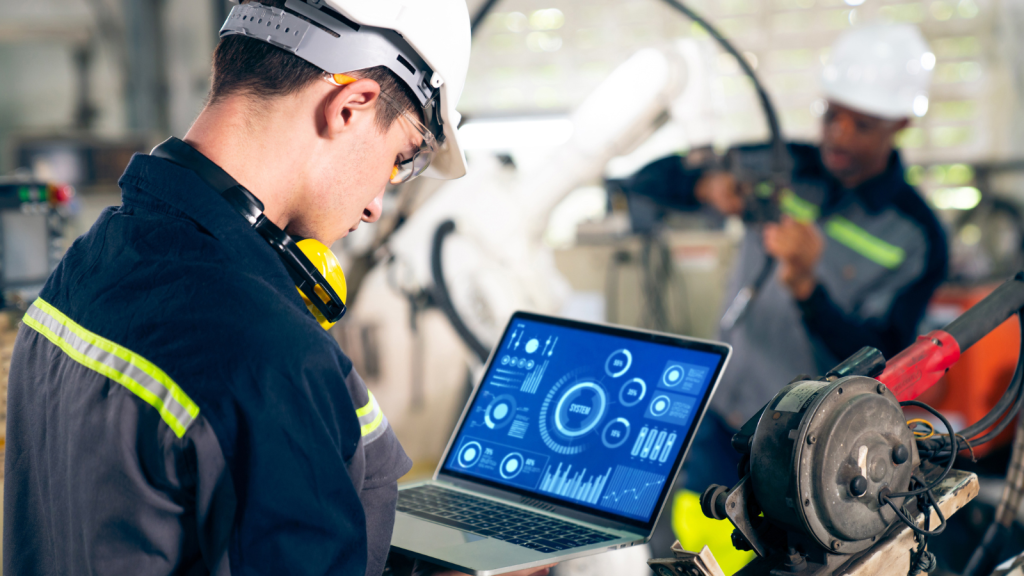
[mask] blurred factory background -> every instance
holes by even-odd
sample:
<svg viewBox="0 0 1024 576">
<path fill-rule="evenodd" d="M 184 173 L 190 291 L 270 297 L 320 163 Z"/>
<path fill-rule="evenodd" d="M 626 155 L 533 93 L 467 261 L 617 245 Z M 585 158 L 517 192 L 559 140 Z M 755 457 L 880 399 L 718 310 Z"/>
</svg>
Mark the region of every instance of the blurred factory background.
<svg viewBox="0 0 1024 576">
<path fill-rule="evenodd" d="M 350 280 L 350 312 L 334 333 L 374 391 L 422 477 L 432 472 L 491 344 L 513 310 L 525 309 L 714 338 L 723 305 L 721 297 L 743 225 L 737 220 L 716 223 L 629 203 L 614 184 L 662 155 L 709 147 L 716 151 L 769 139 L 768 127 L 750 80 L 704 29 L 661 0 L 468 0 L 471 14 L 489 7 L 476 29 L 469 75 L 460 107 L 472 174 L 448 185 L 421 179 L 389 191 L 384 219 L 353 234 L 336 247 Z M 132 153 L 146 151 L 169 135 L 183 135 L 206 101 L 216 34 L 232 5 L 223 0 L 0 0 L 0 290 L 13 310 L 30 299 L 66 246 L 90 226 L 104 206 L 119 204 L 118 178 Z M 917 24 L 934 52 L 933 84 L 926 112 L 898 137 L 909 181 L 920 189 L 947 228 L 952 248 L 950 278 L 932 304 L 927 322 L 939 326 L 986 294 L 992 284 L 1024 266 L 1024 2 L 1016 0 L 685 0 L 736 45 L 773 97 L 786 140 L 815 141 L 825 106 L 817 82 L 836 35 L 856 24 L 879 21 Z M 1017 329 L 1008 324 L 970 351 L 928 399 L 961 426 L 986 413 L 1001 393 L 1016 361 Z M 983 496 L 963 518 L 960 537 L 979 537 L 999 493 L 998 484 L 983 484 Z M 1006 447 L 993 446 L 976 468 L 997 477 L 1006 466 Z M 612 110 L 618 90 L 637 94 L 631 111 Z M 0 356 L 9 359 L 10 337 Z"/>
</svg>

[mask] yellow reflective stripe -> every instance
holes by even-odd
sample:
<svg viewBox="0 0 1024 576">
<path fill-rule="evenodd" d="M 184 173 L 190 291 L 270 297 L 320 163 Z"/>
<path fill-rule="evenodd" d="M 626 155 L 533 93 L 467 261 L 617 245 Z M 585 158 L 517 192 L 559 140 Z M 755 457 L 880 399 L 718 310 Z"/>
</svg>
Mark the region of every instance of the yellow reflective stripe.
<svg viewBox="0 0 1024 576">
<path fill-rule="evenodd" d="M 361 436 L 365 437 L 373 432 L 380 426 L 384 419 L 384 415 L 382 411 L 378 410 L 376 417 L 373 421 L 368 424 L 361 426 Z"/>
<path fill-rule="evenodd" d="M 820 207 L 798 196 L 791 189 L 784 189 L 780 196 L 780 207 L 783 212 L 789 215 L 796 220 L 803 222 L 812 222 L 818 219 Z"/>
<path fill-rule="evenodd" d="M 359 420 L 361 427 L 361 436 L 368 442 L 376 437 L 368 438 L 373 432 L 379 428 L 384 421 L 384 415 L 373 395 L 371 391 L 367 390 L 368 398 L 367 404 L 356 410 L 356 414 Z"/>
<path fill-rule="evenodd" d="M 367 404 L 360 408 L 356 410 L 357 417 L 361 418 L 365 416 L 371 412 L 374 408 L 374 399 L 373 395 L 371 391 L 367 390 L 368 396 L 368 400 Z"/>
<path fill-rule="evenodd" d="M 873 235 L 842 216 L 833 216 L 825 225 L 825 231 L 828 236 L 868 259 L 888 269 L 894 269 L 904 262 L 906 255 L 902 248 L 893 245 Z"/>
<path fill-rule="evenodd" d="M 23 320 L 27 326 L 31 327 L 60 348 L 73 360 L 121 384 L 144 401 L 157 409 L 163 419 L 180 439 L 199 413 L 199 408 L 169 376 L 145 358 L 80 326 L 50 304 L 39 297 L 29 309 Z"/>
<path fill-rule="evenodd" d="M 371 392 L 367 390 L 368 398 L 367 404 L 355 411 L 361 428 L 361 433 L 364 443 L 368 444 L 372 442 L 382 435 L 386 429 L 387 421 L 382 410 Z"/>
</svg>

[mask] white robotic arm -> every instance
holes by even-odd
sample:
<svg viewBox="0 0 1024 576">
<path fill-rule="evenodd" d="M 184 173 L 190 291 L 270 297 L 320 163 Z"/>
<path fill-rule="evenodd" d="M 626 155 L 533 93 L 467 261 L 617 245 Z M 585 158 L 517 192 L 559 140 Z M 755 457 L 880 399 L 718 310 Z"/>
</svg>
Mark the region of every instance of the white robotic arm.
<svg viewBox="0 0 1024 576">
<path fill-rule="evenodd" d="M 417 210 L 386 244 L 392 257 L 369 272 L 346 321 L 354 328 L 372 326 L 376 334 L 379 374 L 365 376 L 410 456 L 417 461 L 437 461 L 463 403 L 467 366 L 477 366 L 497 339 L 509 316 L 518 309 L 556 314 L 570 289 L 555 266 L 553 255 L 542 240 L 549 215 L 556 204 L 578 186 L 601 180 L 607 161 L 632 149 L 669 118 L 668 112 L 686 84 L 687 59 L 676 49 L 644 49 L 619 66 L 571 115 L 573 134 L 539 169 L 520 174 L 491 157 L 476 158 L 466 177 L 446 183 Z M 413 315 L 408 294 L 430 292 L 435 302 L 447 300 L 446 314 L 433 309 Z M 477 340 L 475 355 L 457 342 Z M 461 338 L 453 327 L 461 323 Z"/>
<path fill-rule="evenodd" d="M 573 130 L 570 140 L 556 149 L 544 165 L 527 173 L 504 175 L 498 162 L 489 161 L 472 169 L 471 176 L 445 186 L 434 195 L 395 236 L 389 245 L 396 258 L 410 262 L 422 286 L 433 284 L 426 252 L 436 229 L 445 220 L 454 220 L 457 231 L 444 251 L 444 273 L 455 309 L 470 329 L 488 347 L 493 344 L 511 313 L 519 308 L 549 313 L 557 312 L 568 290 L 542 240 L 551 210 L 577 186 L 601 180 L 607 161 L 632 149 L 667 120 L 669 107 L 685 85 L 685 61 L 675 50 L 644 49 L 632 56 L 603 81 L 571 115 Z"/>
</svg>

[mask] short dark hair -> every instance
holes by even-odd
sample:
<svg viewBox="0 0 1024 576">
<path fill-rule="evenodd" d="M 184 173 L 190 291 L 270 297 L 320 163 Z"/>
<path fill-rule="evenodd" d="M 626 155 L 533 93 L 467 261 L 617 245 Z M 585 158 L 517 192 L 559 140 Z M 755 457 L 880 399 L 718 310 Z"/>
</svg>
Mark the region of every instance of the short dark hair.
<svg viewBox="0 0 1024 576">
<path fill-rule="evenodd" d="M 216 48 L 213 59 L 213 77 L 208 103 L 213 105 L 231 95 L 244 95 L 259 99 L 269 99 L 289 95 L 305 88 L 321 78 L 324 71 L 299 57 L 282 49 L 265 42 L 242 35 L 231 35 L 221 39 Z M 372 79 L 407 111 L 417 110 L 416 101 L 409 87 L 384 65 L 356 71 L 330 71 L 347 73 L 355 77 Z M 386 132 L 398 117 L 398 112 L 381 98 L 377 98 L 375 123 L 382 133 Z M 284 9 L 285 0 L 242 0 L 242 5 L 251 1 L 267 6 Z"/>
</svg>

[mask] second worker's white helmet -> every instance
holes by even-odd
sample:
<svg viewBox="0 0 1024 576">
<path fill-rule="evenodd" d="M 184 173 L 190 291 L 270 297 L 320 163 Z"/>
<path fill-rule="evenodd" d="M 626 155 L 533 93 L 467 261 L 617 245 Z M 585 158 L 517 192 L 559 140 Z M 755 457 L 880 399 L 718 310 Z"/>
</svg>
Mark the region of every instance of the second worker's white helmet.
<svg viewBox="0 0 1024 576">
<path fill-rule="evenodd" d="M 927 111 L 930 82 L 936 58 L 916 26 L 904 24 L 873 24 L 855 28 L 841 35 L 833 46 L 829 61 L 822 71 L 821 86 L 827 99 L 869 115 L 892 120 L 924 115 Z"/>
</svg>

